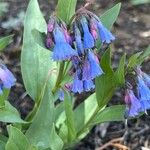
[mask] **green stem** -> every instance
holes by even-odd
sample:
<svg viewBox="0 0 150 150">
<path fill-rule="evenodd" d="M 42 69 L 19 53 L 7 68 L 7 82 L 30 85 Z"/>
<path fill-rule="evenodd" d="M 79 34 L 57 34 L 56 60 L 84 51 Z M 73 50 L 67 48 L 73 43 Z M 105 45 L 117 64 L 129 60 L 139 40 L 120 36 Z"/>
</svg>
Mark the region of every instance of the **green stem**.
<svg viewBox="0 0 150 150">
<path fill-rule="evenodd" d="M 53 94 L 57 91 L 60 85 L 61 81 L 64 71 L 65 62 L 64 61 L 60 63 L 59 72 L 57 78 L 56 83 L 53 90 L 52 91 Z"/>
<path fill-rule="evenodd" d="M 94 112 L 93 114 L 84 126 L 78 133 L 77 136 L 79 137 L 89 125 L 97 114 L 97 113 L 103 108 L 98 106 L 97 107 Z"/>
<path fill-rule="evenodd" d="M 77 137 L 79 137 L 89 125 L 97 114 L 103 107 L 100 107 L 98 105 L 93 114 L 88 121 L 80 131 L 78 132 Z M 67 149 L 65 150 L 69 149 L 74 145 L 75 145 L 76 142 L 71 142 L 73 143 L 70 143 L 66 145 L 64 145 L 63 150 L 64 150 Z"/>
<path fill-rule="evenodd" d="M 70 62 L 68 61 L 65 67 L 63 77 L 65 76 L 69 66 Z"/>
</svg>

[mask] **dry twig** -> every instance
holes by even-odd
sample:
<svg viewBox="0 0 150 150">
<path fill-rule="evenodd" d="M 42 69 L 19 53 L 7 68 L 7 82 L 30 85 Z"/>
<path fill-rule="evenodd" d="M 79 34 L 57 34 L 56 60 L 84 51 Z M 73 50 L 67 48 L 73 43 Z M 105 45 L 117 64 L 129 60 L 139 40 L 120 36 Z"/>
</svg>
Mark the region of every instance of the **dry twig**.
<svg viewBox="0 0 150 150">
<path fill-rule="evenodd" d="M 128 150 L 130 149 L 126 146 L 120 143 L 121 142 L 123 141 L 123 137 L 119 138 L 116 138 L 108 142 L 99 148 L 95 150 L 103 150 L 110 146 L 112 146 L 118 148 L 118 150 Z"/>
</svg>

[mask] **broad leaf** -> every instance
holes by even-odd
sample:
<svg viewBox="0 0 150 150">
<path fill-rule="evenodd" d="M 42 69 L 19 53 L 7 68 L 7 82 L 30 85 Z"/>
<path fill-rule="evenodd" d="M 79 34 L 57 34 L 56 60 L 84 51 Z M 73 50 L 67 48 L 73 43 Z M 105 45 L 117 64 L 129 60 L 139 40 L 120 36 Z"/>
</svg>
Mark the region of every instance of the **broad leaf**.
<svg viewBox="0 0 150 150">
<path fill-rule="evenodd" d="M 105 122 L 114 121 L 122 121 L 124 120 L 125 106 L 123 105 L 115 105 L 113 106 L 107 107 L 103 110 L 98 113 L 97 114 L 93 120 L 92 121 L 90 125 L 91 126 Z"/>
<path fill-rule="evenodd" d="M 119 14 L 121 6 L 121 3 L 116 4 L 114 7 L 113 7 L 104 13 L 100 18 L 103 24 L 109 29 L 113 28 L 112 27 L 112 26 L 116 20 Z"/>
<path fill-rule="evenodd" d="M 7 142 L 6 146 L 6 150 L 29 150 L 30 146 L 30 144 L 25 135 L 18 129 L 12 126 L 8 126 L 7 128 L 9 136 L 8 142 Z"/>
<path fill-rule="evenodd" d="M 77 0 L 58 0 L 58 2 L 56 10 L 57 16 L 61 18 L 63 20 L 68 24 L 70 20 L 70 18 L 74 15 L 76 6 Z"/>
<path fill-rule="evenodd" d="M 130 0 L 133 5 L 139 5 L 143 4 L 150 3 L 150 0 Z"/>
<path fill-rule="evenodd" d="M 11 36 L 5 36 L 7 37 L 0 38 L 0 51 L 1 51 L 8 45 L 12 42 L 12 39 L 13 35 L 9 35 Z"/>
<path fill-rule="evenodd" d="M 95 93 L 91 95 L 74 110 L 75 124 L 76 129 L 78 132 L 82 132 L 80 131 L 83 130 L 84 126 L 86 126 L 87 123 L 90 119 L 98 106 L 96 98 L 96 94 Z"/>
<path fill-rule="evenodd" d="M 5 146 L 8 139 L 7 137 L 1 134 L 0 135 L 0 150 L 5 150 Z"/>
<path fill-rule="evenodd" d="M 142 53 L 144 54 L 141 54 L 138 60 L 138 64 L 144 63 L 142 62 L 147 58 L 149 58 L 150 54 L 150 46 L 148 46 L 148 48 Z"/>
<path fill-rule="evenodd" d="M 51 142 L 50 146 L 51 150 L 61 150 L 63 148 L 63 144 L 64 144 L 62 140 L 57 134 L 55 128 L 54 124 L 50 134 L 50 144 Z"/>
<path fill-rule="evenodd" d="M 119 66 L 118 67 L 114 75 L 116 76 L 114 77 L 116 81 L 116 85 L 117 85 L 121 86 L 125 84 L 125 67 L 126 55 L 123 55 L 121 59 L 120 60 Z"/>
<path fill-rule="evenodd" d="M 5 106 L 5 101 L 7 100 L 10 90 L 9 89 L 5 89 L 4 88 L 3 93 L 4 94 L 0 95 L 0 108 Z"/>
<path fill-rule="evenodd" d="M 29 140 L 32 145 L 36 145 L 37 146 L 42 150 L 50 147 L 51 143 L 50 142 L 50 135 L 54 120 L 54 101 L 53 96 L 49 88 L 50 87 L 45 87 L 45 89 L 43 89 L 43 94 L 41 102 L 36 114 L 32 122 L 32 123 L 26 133 L 26 137 L 27 136 Z M 51 142 L 53 142 L 52 140 Z"/>
<path fill-rule="evenodd" d="M 54 85 L 55 79 L 55 74 L 52 73 L 52 69 L 53 71 L 55 67 L 56 69 L 56 63 L 51 60 L 51 52 L 49 51 L 47 51 L 37 44 L 36 43 L 32 35 L 32 30 L 35 29 L 39 30 L 41 32 L 46 32 L 46 23 L 40 11 L 39 6 L 37 0 L 31 0 L 27 9 L 24 25 L 24 29 L 23 46 L 21 57 L 21 67 L 24 83 L 27 91 L 30 96 L 35 100 L 39 99 L 43 86 L 49 71 L 50 75 L 49 83 L 51 87 L 50 88 L 52 89 Z"/>
<path fill-rule="evenodd" d="M 5 147 L 6 143 L 0 140 L 0 150 L 5 150 Z"/>
<path fill-rule="evenodd" d="M 102 68 L 104 72 L 104 74 L 108 74 L 112 75 L 114 72 L 111 65 L 111 50 L 109 47 L 103 55 L 101 59 L 101 62 L 100 63 Z"/>
<path fill-rule="evenodd" d="M 62 139 L 64 143 L 68 143 L 68 129 L 66 124 L 64 122 L 62 125 L 61 123 L 61 127 L 60 125 L 58 132 L 60 138 L 61 136 L 61 140 Z"/>
<path fill-rule="evenodd" d="M 142 52 L 139 52 L 133 55 L 129 58 L 127 66 L 127 70 L 133 69 L 138 63 L 138 59 Z"/>
<path fill-rule="evenodd" d="M 58 104 L 55 108 L 55 123 L 57 121 L 60 116 L 61 118 L 62 113 L 64 113 L 63 117 L 64 115 L 64 119 L 63 122 L 65 119 L 64 107 L 63 103 Z"/>
<path fill-rule="evenodd" d="M 110 47 L 104 54 L 101 59 L 101 66 L 104 72 L 104 74 L 96 78 L 95 82 L 96 86 L 96 96 L 99 107 L 101 107 L 101 108 L 106 105 L 108 101 L 109 101 L 113 94 L 115 89 L 115 82 L 114 73 L 111 66 L 111 52 Z"/>
<path fill-rule="evenodd" d="M 71 99 L 72 99 L 70 95 L 68 95 L 70 94 L 66 92 L 65 95 L 64 105 L 66 117 L 66 122 L 68 130 L 68 140 L 69 142 L 75 139 L 76 137 L 75 123 L 73 111 L 73 105 Z"/>
<path fill-rule="evenodd" d="M 46 34 L 44 31 L 43 33 L 36 29 L 33 29 L 32 31 L 32 35 L 33 37 L 35 42 L 40 46 L 46 50 L 48 50 L 45 45 Z"/>
<path fill-rule="evenodd" d="M 0 108 L 0 121 L 10 123 L 27 123 L 21 119 L 19 114 L 17 110 L 7 101 L 5 101 L 5 107 Z"/>
</svg>

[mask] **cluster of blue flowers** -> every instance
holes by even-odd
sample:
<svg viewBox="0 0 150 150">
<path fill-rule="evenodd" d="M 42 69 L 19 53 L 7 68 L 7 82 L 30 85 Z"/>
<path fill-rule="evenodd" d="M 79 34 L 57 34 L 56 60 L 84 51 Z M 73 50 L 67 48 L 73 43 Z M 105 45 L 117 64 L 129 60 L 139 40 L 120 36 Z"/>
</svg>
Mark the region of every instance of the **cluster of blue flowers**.
<svg viewBox="0 0 150 150">
<path fill-rule="evenodd" d="M 3 90 L 4 88 L 9 89 L 13 86 L 15 85 L 16 80 L 14 76 L 7 68 L 2 62 L 0 65 L 0 96 L 3 92 Z"/>
<path fill-rule="evenodd" d="M 102 75 L 103 73 L 102 69 L 101 69 L 97 55 L 95 51 L 94 51 L 96 47 L 96 41 L 98 40 L 102 43 L 106 43 L 108 44 L 112 42 L 115 38 L 109 30 L 104 26 L 96 15 L 88 11 L 84 10 L 83 12 L 81 11 L 77 13 L 71 21 L 70 30 L 68 30 L 66 24 L 55 16 L 51 16 L 48 25 L 48 29 L 46 42 L 46 46 L 51 49 L 52 49 L 53 53 L 52 58 L 55 61 L 59 61 L 70 60 L 72 63 L 73 76 L 73 80 L 70 87 L 71 87 L 71 91 L 75 93 L 80 93 L 84 91 L 89 91 L 95 88 L 95 86 L 93 80 L 94 79 L 98 76 Z"/>
<path fill-rule="evenodd" d="M 136 73 L 137 71 L 137 95 L 136 97 L 133 91 L 131 86 L 126 90 L 125 101 L 127 105 L 127 114 L 126 112 L 127 116 L 125 117 L 134 117 L 138 115 L 142 112 L 148 113 L 147 112 L 147 110 L 150 109 L 150 76 L 145 73 L 142 71 L 141 71 L 140 67 L 138 67 Z"/>
</svg>

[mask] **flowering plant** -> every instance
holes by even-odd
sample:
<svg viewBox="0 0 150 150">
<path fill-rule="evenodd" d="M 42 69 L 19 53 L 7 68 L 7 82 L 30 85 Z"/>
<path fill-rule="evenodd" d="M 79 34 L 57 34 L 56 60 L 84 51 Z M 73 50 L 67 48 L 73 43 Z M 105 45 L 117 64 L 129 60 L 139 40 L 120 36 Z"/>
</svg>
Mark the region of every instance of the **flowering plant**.
<svg viewBox="0 0 150 150">
<path fill-rule="evenodd" d="M 129 118 L 136 117 L 145 112 L 150 108 L 150 76 L 143 72 L 140 67 L 141 63 L 150 55 L 150 47 L 145 52 L 133 54 L 128 60 L 125 54 L 121 57 L 118 67 L 113 68 L 111 64 L 111 43 L 117 38 L 109 31 L 119 15 L 121 4 L 119 3 L 99 17 L 95 14 L 89 11 L 88 8 L 91 3 L 89 1 L 82 7 L 79 10 L 75 11 L 77 0 L 59 0 L 55 12 L 51 15 L 47 25 L 40 10 L 37 0 L 31 0 L 27 10 L 24 25 L 23 47 L 21 57 L 21 67 L 24 84 L 27 92 L 35 103 L 33 109 L 24 120 L 21 119 L 16 109 L 11 106 L 6 100 L 8 95 L 4 91 L 14 85 L 15 79 L 11 72 L 3 65 L 0 65 L 0 79 L 1 83 L 0 92 L 2 95 L 3 108 L 2 106 L 0 120 L 4 122 L 13 123 L 7 127 L 8 136 L 1 136 L 0 141 L 0 145 L 2 149 L 11 150 L 55 150 L 68 149 L 77 143 L 87 135 L 94 125 L 110 121 L 122 121 Z M 117 88 L 121 88 L 125 89 L 125 101 L 126 105 L 115 105 L 108 107 L 107 104 L 111 99 Z M 75 94 L 81 94 L 84 92 L 89 92 L 90 96 L 76 106 L 76 99 Z M 137 88 L 137 94 L 127 78 L 128 73 L 131 77 L 136 78 Z M 107 48 L 103 49 L 106 44 Z"/>
</svg>

